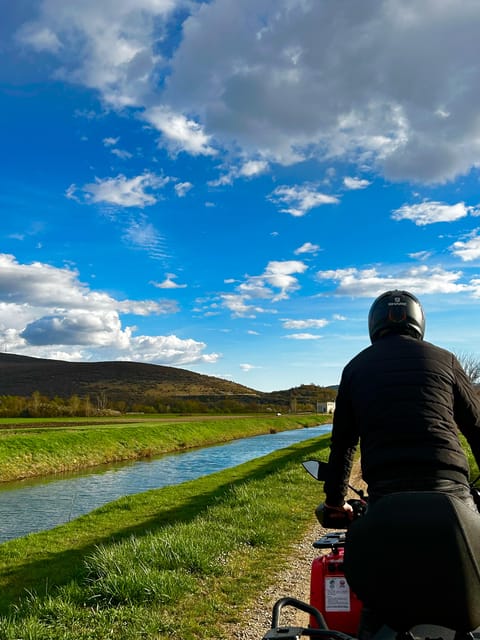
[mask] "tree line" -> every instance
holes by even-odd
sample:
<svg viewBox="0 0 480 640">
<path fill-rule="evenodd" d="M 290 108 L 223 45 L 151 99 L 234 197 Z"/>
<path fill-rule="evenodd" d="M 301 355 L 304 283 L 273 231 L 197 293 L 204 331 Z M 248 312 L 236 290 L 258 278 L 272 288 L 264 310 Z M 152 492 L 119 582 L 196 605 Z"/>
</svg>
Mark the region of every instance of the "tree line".
<svg viewBox="0 0 480 640">
<path fill-rule="evenodd" d="M 283 394 L 274 395 L 270 397 L 254 396 L 221 396 L 192 397 L 180 396 L 154 397 L 147 396 L 138 400 L 127 400 L 109 399 L 106 392 L 85 396 L 73 395 L 67 398 L 57 396 L 50 398 L 36 391 L 29 396 L 4 395 L 0 397 L 0 417 L 21 417 L 40 418 L 63 417 L 86 417 L 116 415 L 128 413 L 167 414 L 228 414 L 269 412 L 286 413 L 316 412 L 316 402 L 324 400 L 324 394 L 311 397 Z M 331 392 L 328 399 L 333 399 L 335 394 Z"/>
</svg>

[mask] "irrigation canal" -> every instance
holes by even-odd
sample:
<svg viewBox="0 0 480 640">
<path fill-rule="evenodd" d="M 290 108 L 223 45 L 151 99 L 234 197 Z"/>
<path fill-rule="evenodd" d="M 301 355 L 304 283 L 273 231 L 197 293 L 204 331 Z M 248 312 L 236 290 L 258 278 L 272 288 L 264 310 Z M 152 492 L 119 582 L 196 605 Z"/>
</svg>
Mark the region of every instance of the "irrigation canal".
<svg viewBox="0 0 480 640">
<path fill-rule="evenodd" d="M 96 467 L 92 470 L 74 474 L 62 474 L 40 479 L 9 483 L 0 486 L 0 543 L 32 533 L 56 527 L 123 496 L 140 493 L 148 490 L 181 483 L 238 465 L 297 443 L 323 435 L 331 430 L 331 425 L 320 426 L 293 430 L 241 439 L 217 446 L 212 446 L 140 461 Z"/>
</svg>

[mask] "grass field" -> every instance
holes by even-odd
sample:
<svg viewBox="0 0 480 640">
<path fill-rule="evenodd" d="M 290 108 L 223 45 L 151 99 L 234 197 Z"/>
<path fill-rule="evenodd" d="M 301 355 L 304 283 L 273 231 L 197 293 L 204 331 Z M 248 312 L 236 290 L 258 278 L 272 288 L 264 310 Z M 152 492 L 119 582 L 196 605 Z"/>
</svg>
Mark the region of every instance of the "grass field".
<svg viewBox="0 0 480 640">
<path fill-rule="evenodd" d="M 290 547 L 312 523 L 314 508 L 321 499 L 321 490 L 302 469 L 300 462 L 310 457 L 325 458 L 328 451 L 328 436 L 322 436 L 228 470 L 179 485 L 124 498 L 56 529 L 5 543 L 0 549 L 0 637 L 6 640 L 125 640 L 174 638 L 178 640 L 226 639 L 224 625 L 238 619 L 243 608 L 272 581 L 274 574 L 286 561 Z"/>
</svg>

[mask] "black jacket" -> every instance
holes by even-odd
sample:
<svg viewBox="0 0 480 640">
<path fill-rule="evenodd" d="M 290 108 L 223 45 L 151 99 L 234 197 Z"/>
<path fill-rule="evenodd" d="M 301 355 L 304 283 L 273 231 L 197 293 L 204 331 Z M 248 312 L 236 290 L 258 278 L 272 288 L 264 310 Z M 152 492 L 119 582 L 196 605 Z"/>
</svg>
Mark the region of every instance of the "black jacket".
<svg viewBox="0 0 480 640">
<path fill-rule="evenodd" d="M 452 479 L 465 484 L 468 480 L 469 470 L 467 460 L 458 437 L 458 427 L 469 443 L 477 463 L 480 464 L 480 402 L 468 378 L 454 355 L 427 342 L 403 335 L 390 335 L 376 341 L 347 364 L 342 374 L 333 421 L 331 449 L 327 479 L 325 483 L 326 503 L 333 506 L 343 504 L 355 451 L 360 439 L 362 475 L 372 493 L 377 483 L 411 480 L 413 490 L 416 479 L 425 477 Z"/>
</svg>

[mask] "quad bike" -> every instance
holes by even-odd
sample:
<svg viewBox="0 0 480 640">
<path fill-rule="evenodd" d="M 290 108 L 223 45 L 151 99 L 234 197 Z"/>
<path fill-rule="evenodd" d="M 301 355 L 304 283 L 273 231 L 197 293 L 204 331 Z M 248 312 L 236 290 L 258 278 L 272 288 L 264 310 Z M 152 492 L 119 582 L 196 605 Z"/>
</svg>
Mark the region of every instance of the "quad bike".
<svg viewBox="0 0 480 640">
<path fill-rule="evenodd" d="M 386 496 L 370 507 L 365 515 L 368 498 L 352 487 L 359 499 L 349 500 L 354 510 L 354 520 L 328 520 L 328 513 L 324 514 L 323 527 L 341 529 L 328 533 L 314 543 L 313 547 L 329 551 L 313 560 L 310 581 L 310 603 L 287 597 L 278 600 L 273 607 L 271 627 L 262 640 L 298 640 L 303 637 L 345 640 L 356 639 L 364 602 L 383 623 L 371 640 L 471 640 L 480 636 L 480 516 L 457 498 L 437 492 L 402 492 Z M 280 626 L 281 612 L 287 606 L 309 614 L 309 627 Z M 317 480 L 324 480 L 326 464 L 318 461 L 305 461 L 302 466 Z M 480 492 L 475 486 L 480 476 L 471 483 L 471 493 L 480 511 Z"/>
</svg>

